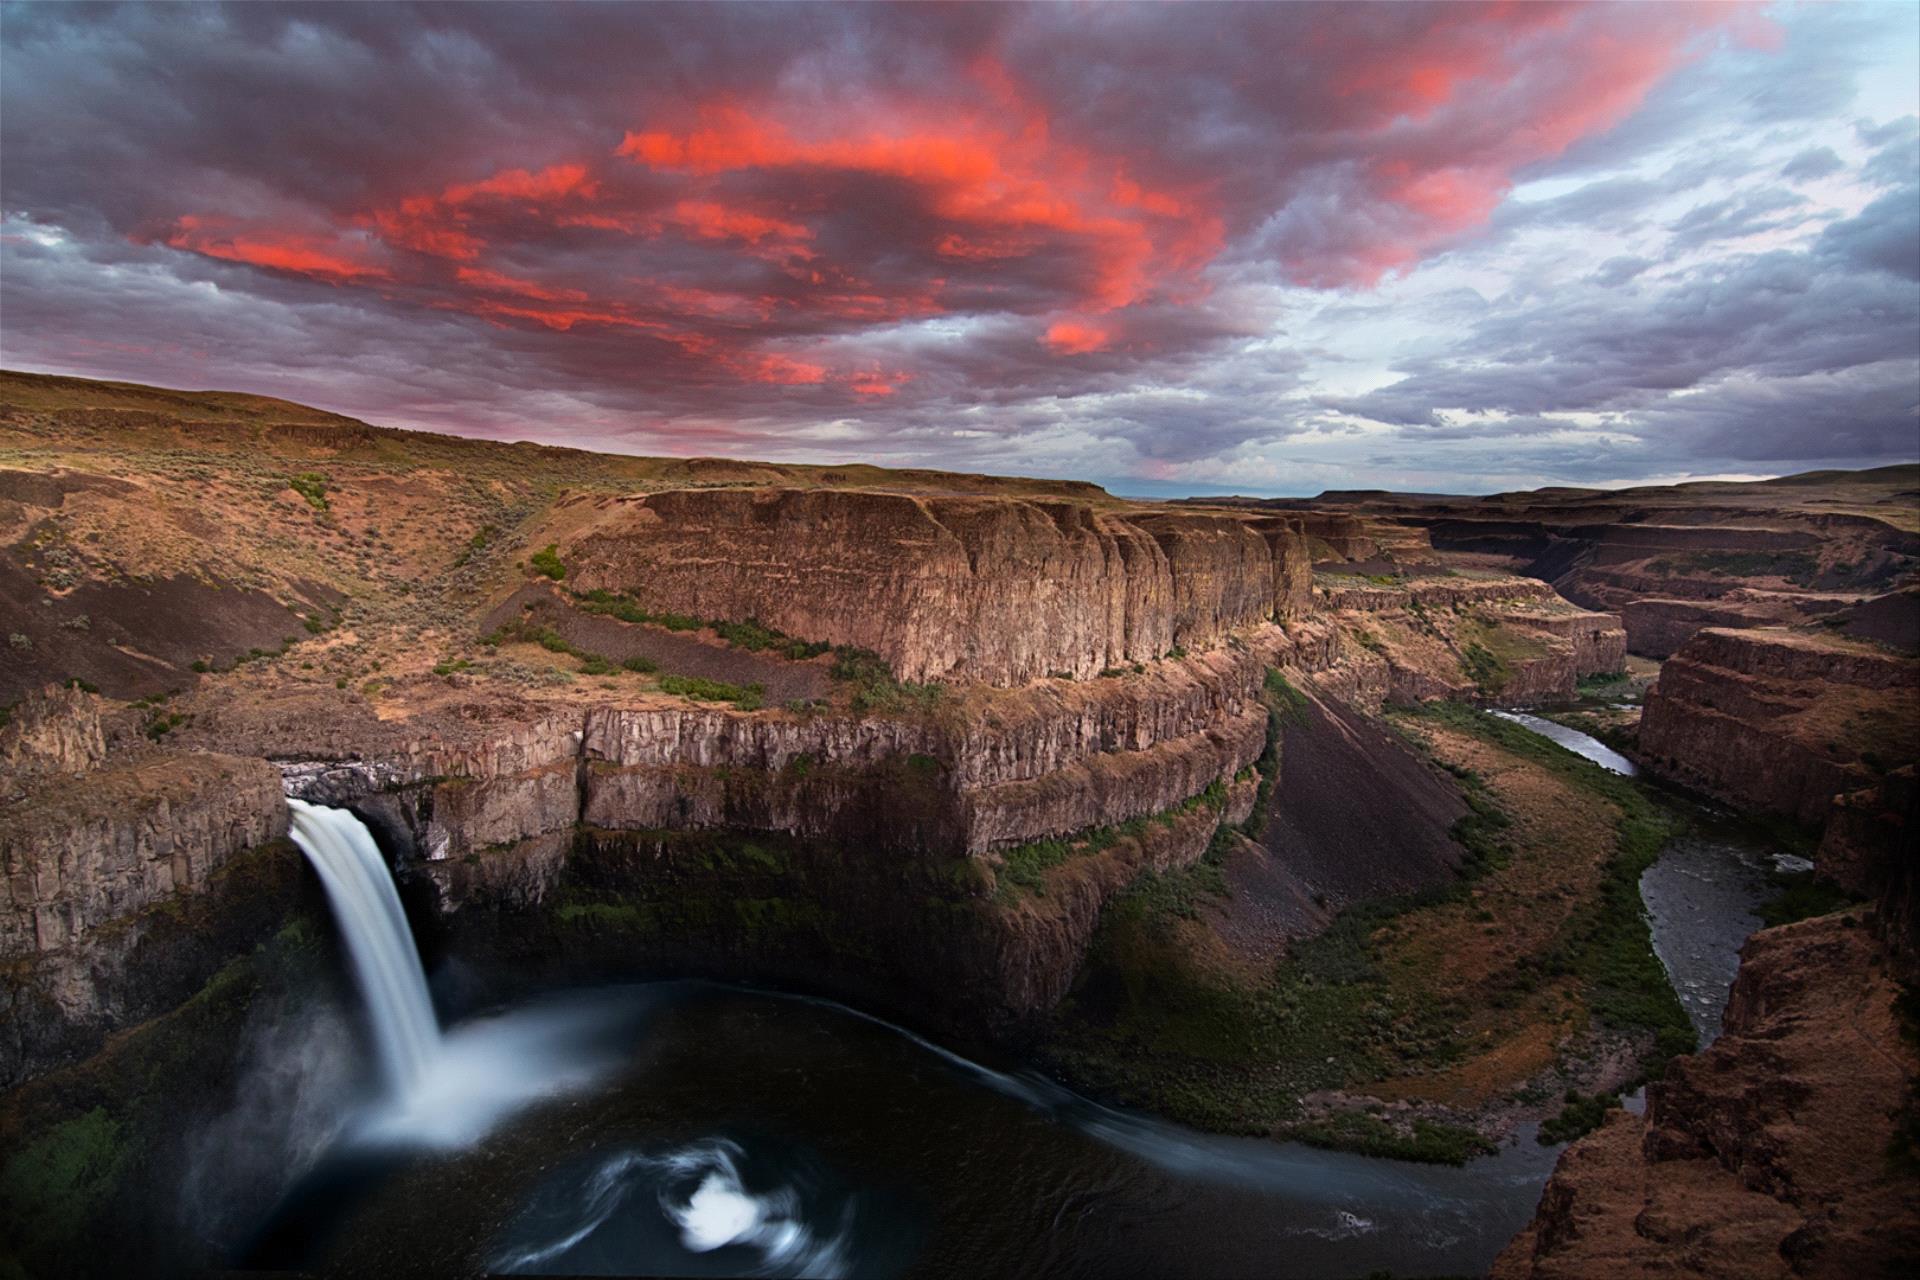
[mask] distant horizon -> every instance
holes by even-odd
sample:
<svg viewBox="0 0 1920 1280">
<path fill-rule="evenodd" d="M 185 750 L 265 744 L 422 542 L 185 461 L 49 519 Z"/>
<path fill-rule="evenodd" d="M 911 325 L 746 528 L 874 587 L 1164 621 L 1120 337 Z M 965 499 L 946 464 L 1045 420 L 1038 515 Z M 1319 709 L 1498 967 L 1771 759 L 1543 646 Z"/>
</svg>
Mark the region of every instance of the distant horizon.
<svg viewBox="0 0 1920 1280">
<path fill-rule="evenodd" d="M 436 426 L 395 423 L 351 413 L 324 405 L 239 387 L 179 386 L 69 373 L 53 369 L 0 366 L 0 375 L 13 373 L 148 387 L 183 395 L 248 395 L 285 400 L 307 408 L 354 419 L 379 429 L 425 432 L 465 440 L 579 449 L 604 455 L 684 460 L 709 458 L 741 463 L 767 463 L 826 467 L 863 465 L 892 470 L 929 470 L 1053 482 L 1094 483 L 1115 498 L 1153 502 L 1188 498 L 1311 499 L 1325 494 L 1374 491 L 1399 495 L 1468 498 L 1551 489 L 1586 489 L 1605 491 L 1699 483 L 1753 483 L 1830 470 L 1869 471 L 1898 466 L 1920 467 L 1920 461 L 1884 464 L 1877 467 L 1808 467 L 1770 475 L 1688 475 L 1580 485 L 1548 482 L 1536 485 L 1443 490 L 1376 485 L 1331 486 L 1296 492 L 1235 489 L 1227 486 L 1201 487 L 1156 486 L 1149 481 L 974 468 L 963 468 L 877 462 L 859 457 L 796 459 L 768 455 L 650 452 L 588 447 L 577 442 L 544 440 L 529 436 L 475 436 Z"/>
</svg>

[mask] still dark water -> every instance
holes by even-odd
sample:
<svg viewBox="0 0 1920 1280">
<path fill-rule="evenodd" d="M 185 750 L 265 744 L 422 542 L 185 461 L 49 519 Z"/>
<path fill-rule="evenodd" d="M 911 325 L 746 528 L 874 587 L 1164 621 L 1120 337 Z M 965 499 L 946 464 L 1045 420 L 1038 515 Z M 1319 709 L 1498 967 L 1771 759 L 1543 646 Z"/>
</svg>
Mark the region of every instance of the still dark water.
<svg viewBox="0 0 1920 1280">
<path fill-rule="evenodd" d="M 254 1253 L 255 1265 L 301 1265 L 339 1274 L 534 1274 L 894 1277 L 1357 1277 L 1385 1268 L 1400 1276 L 1480 1273 L 1531 1214 L 1556 1152 L 1524 1132 L 1498 1154 L 1458 1169 L 1377 1160 L 1258 1140 L 1212 1137 L 1093 1105 L 1035 1077 L 993 1073 L 840 1006 L 709 984 L 666 983 L 566 995 L 567 1017 L 590 1010 L 601 1032 L 572 1050 L 620 1063 L 595 1084 L 537 1104 L 460 1148 L 429 1120 L 414 1135 L 388 1117 L 372 1123 L 307 1176 Z M 496 1026 L 553 1017 L 542 1001 L 495 1018 Z"/>
<path fill-rule="evenodd" d="M 854 1011 L 829 1003 L 706 983 L 661 983 L 561 993 L 452 1027 L 434 1088 L 413 1106 L 367 1106 L 289 1197 L 249 1251 L 249 1264 L 347 1274 L 909 1277 L 1346 1277 L 1480 1274 L 1531 1215 L 1559 1148 L 1539 1146 L 1529 1125 L 1495 1155 L 1456 1169 L 1371 1159 L 1254 1139 L 1211 1136 L 1090 1103 L 1035 1075 L 993 1071 Z M 1726 993 L 1774 862 L 1765 848 L 1710 825 L 1670 846 L 1641 882 L 1654 944 L 1705 1044 L 1717 1035 Z M 1607 768 L 1630 773 L 1633 765 L 1586 735 L 1527 715 L 1506 716 Z"/>
</svg>

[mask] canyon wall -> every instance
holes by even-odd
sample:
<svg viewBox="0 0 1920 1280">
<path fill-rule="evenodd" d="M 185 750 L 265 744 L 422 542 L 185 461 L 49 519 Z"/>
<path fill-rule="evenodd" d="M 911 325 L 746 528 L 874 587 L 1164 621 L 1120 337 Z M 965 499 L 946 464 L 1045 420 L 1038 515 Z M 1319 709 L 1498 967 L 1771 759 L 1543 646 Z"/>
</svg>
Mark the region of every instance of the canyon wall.
<svg viewBox="0 0 1920 1280">
<path fill-rule="evenodd" d="M 1532 1222 L 1503 1252 L 1492 1271 L 1497 1280 L 1587 1280 L 1591 1277 L 1683 1274 L 1744 1280 L 1908 1274 L 1920 1251 L 1920 1184 L 1897 1126 L 1911 1121 L 1920 1051 L 1903 1029 L 1896 985 L 1875 930 L 1853 916 L 1834 915 L 1756 934 L 1748 943 L 1728 1004 L 1723 1036 L 1706 1052 L 1674 1060 L 1664 1079 L 1648 1086 L 1645 1115 L 1614 1111 L 1601 1128 L 1564 1152 Z"/>
<path fill-rule="evenodd" d="M 1406 701 L 1449 699 L 1502 703 L 1571 700 L 1581 677 L 1619 671 L 1625 664 L 1626 638 L 1617 616 L 1577 609 L 1538 580 L 1513 577 L 1416 576 L 1402 579 L 1323 574 L 1315 587 L 1316 605 L 1377 660 L 1378 674 L 1364 675 L 1365 658 L 1350 657 L 1336 686 L 1343 695 L 1370 706 L 1388 698 Z"/>
<path fill-rule="evenodd" d="M 839 490 L 676 490 L 632 497 L 587 499 L 561 549 L 571 587 L 629 593 L 645 607 L 706 618 L 753 619 L 803 638 L 870 649 L 884 657 L 900 678 L 1008 685 L 1059 673 L 1081 677 L 1213 643 L 1236 628 L 1298 613 L 1306 604 L 1305 540 L 1294 521 L 1146 510 L 1107 510 L 1065 501 L 933 497 Z"/>
<path fill-rule="evenodd" d="M 220 754 L 108 749 L 97 699 L 70 689 L 52 688 L 24 700 L 0 734 L 8 795 L 0 798 L 0 1018 L 0 1088 L 54 1063 L 93 1051 L 109 1031 L 183 1000 L 228 959 L 251 948 L 289 903 L 297 877 L 297 856 L 282 839 L 288 822 L 278 772 L 265 761 Z"/>
<path fill-rule="evenodd" d="M 1694 636 L 1666 664 L 1649 696 L 1640 722 L 1638 746 L 1645 763 L 1662 775 L 1743 808 L 1786 816 L 1811 827 L 1824 823 L 1835 795 L 1869 786 L 1887 768 L 1920 755 L 1920 664 L 1862 643 L 1773 629 L 1745 631 L 1706 629 Z"/>
</svg>

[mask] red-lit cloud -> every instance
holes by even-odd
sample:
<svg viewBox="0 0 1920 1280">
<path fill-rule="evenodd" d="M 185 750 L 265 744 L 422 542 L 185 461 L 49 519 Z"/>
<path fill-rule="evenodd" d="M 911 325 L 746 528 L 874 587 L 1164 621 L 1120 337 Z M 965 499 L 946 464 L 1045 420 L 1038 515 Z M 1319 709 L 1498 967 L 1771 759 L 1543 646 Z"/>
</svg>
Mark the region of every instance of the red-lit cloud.
<svg viewBox="0 0 1920 1280">
<path fill-rule="evenodd" d="M 50 157 L 8 170 L 23 207 L 74 208 L 107 170 L 122 176 L 111 196 L 91 196 L 116 235 L 206 271 L 284 291 L 324 284 L 331 305 L 455 325 L 587 391 L 711 405 L 711 413 L 831 415 L 952 398 L 1063 394 L 1154 361 L 1199 360 L 1207 348 L 1253 331 L 1230 286 L 1247 281 L 1363 291 L 1481 233 L 1521 174 L 1615 128 L 1724 29 L 1764 40 L 1767 26 L 1734 5 L 1453 4 L 1383 6 L 791 6 L 743 15 L 715 6 L 582 7 L 534 21 L 516 6 L 454 7 L 431 21 L 403 9 L 218 10 L 225 40 L 197 44 L 132 10 L 118 17 L 168 56 L 123 70 L 129 106 L 115 128 L 134 158 L 65 166 Z"/>
<path fill-rule="evenodd" d="M 1062 353 L 1071 355 L 1084 354 L 1100 350 L 1110 342 L 1111 336 L 1108 331 L 1100 327 L 1073 320 L 1060 320 L 1050 325 L 1045 332 L 1044 339 L 1048 346 Z"/>
</svg>

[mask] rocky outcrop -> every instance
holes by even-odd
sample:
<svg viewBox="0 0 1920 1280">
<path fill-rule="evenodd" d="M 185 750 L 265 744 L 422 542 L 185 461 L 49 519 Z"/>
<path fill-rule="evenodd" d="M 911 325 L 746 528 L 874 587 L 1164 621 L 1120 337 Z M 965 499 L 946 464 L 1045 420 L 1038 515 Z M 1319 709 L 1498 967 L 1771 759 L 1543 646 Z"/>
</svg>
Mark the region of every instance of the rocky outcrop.
<svg viewBox="0 0 1920 1280">
<path fill-rule="evenodd" d="M 30 714 L 9 728 L 10 758 L 41 774 L 0 807 L 0 1005 L 5 1007 L 7 1032 L 0 1040 L 0 1085 L 97 1045 L 104 1033 L 184 997 L 230 956 L 258 941 L 260 920 L 250 908 L 229 910 L 219 903 L 291 893 L 290 851 L 264 855 L 286 831 L 287 815 L 276 771 L 266 761 L 211 754 L 140 751 L 116 760 L 102 750 L 98 713 L 84 694 L 37 698 Z M 237 863 L 256 864 L 244 874 L 231 872 Z"/>
<path fill-rule="evenodd" d="M 1628 600 L 1619 607 L 1631 651 L 1649 657 L 1663 659 L 1671 656 L 1699 631 L 1709 627 L 1738 629 L 1778 624 L 1792 620 L 1792 610 L 1754 602 L 1735 600 L 1702 601 L 1652 597 Z"/>
<path fill-rule="evenodd" d="M 186 740 L 225 743 L 282 761 L 289 789 L 304 799 L 352 807 L 395 847 L 424 862 L 459 860 L 585 824 L 603 829 L 690 830 L 721 827 L 815 839 L 856 839 L 941 856 L 989 856 L 1000 848 L 1156 813 L 1246 768 L 1265 745 L 1265 713 L 1257 699 L 1267 666 L 1292 661 L 1324 665 L 1338 640 L 1304 625 L 1288 632 L 1270 624 L 1251 629 L 1239 644 L 1090 681 L 1045 680 L 1016 690 L 974 690 L 938 714 L 894 716 L 770 709 L 750 712 L 662 697 L 568 707 L 497 696 L 455 699 L 406 720 L 374 721 L 357 695 L 323 690 L 203 710 Z"/>
<path fill-rule="evenodd" d="M 1711 629 L 1700 632 L 1666 663 L 1641 715 L 1638 744 L 1645 763 L 1667 777 L 1741 807 L 1786 816 L 1812 827 L 1825 821 L 1834 796 L 1873 784 L 1879 772 L 1920 753 L 1920 663 L 1857 643 L 1780 630 L 1738 631 Z"/>
<path fill-rule="evenodd" d="M 1168 511 L 1118 511 L 1061 501 L 919 496 L 839 490 L 676 490 L 629 498 L 594 499 L 591 510 L 567 513 L 577 527 L 561 546 L 570 586 L 630 593 L 646 607 L 706 618 L 754 619 L 799 637 L 870 649 L 884 657 L 902 679 L 1010 685 L 1057 673 L 1081 677 L 1214 644 L 1234 630 L 1298 611 L 1305 602 L 1304 546 L 1290 521 Z"/>
<path fill-rule="evenodd" d="M 49 685 L 29 695 L 10 710 L 5 724 L 0 726 L 0 802 L 17 799 L 36 784 L 55 777 L 83 774 L 103 763 L 107 748 L 98 699 L 72 686 Z"/>
<path fill-rule="evenodd" d="M 1835 797 L 1815 859 L 1820 876 L 1852 894 L 1879 899 L 1878 917 L 1890 952 L 1890 967 L 1909 978 L 1920 977 L 1920 859 L 1913 854 L 1920 837 L 1920 782 L 1911 763 L 1890 772 L 1873 786 Z"/>
<path fill-rule="evenodd" d="M 1380 546 L 1368 522 L 1352 514 L 1317 510 L 1305 510 L 1299 516 L 1303 532 L 1311 539 L 1323 544 L 1334 557 L 1348 561 L 1367 560 L 1379 554 Z"/>
<path fill-rule="evenodd" d="M 1315 589 L 1317 603 L 1352 636 L 1357 647 L 1378 658 L 1379 673 L 1365 673 L 1366 658 L 1350 657 L 1342 694 L 1369 706 L 1385 698 L 1406 701 L 1454 699 L 1511 703 L 1570 700 L 1581 676 L 1616 672 L 1625 665 L 1625 636 L 1615 616 L 1576 609 L 1537 580 L 1512 577 L 1419 576 L 1373 580 L 1342 574 L 1321 574 Z"/>
<path fill-rule="evenodd" d="M 1920 1178 L 1905 1159 L 1889 1154 L 1900 1117 L 1909 1116 L 1920 1055 L 1895 1003 L 1898 992 L 1873 931 L 1851 917 L 1831 916 L 1757 934 L 1748 944 L 1729 1002 L 1724 1033 L 1710 1050 L 1673 1062 L 1664 1080 L 1649 1086 L 1645 1116 L 1616 1111 L 1599 1131 L 1568 1148 L 1544 1193 L 1536 1217 L 1499 1258 L 1492 1273 L 1503 1280 L 1687 1274 L 1741 1280 L 1763 1277 L 1841 1277 L 1908 1274 L 1920 1256 Z"/>
</svg>

